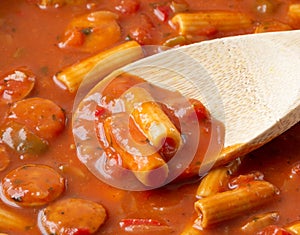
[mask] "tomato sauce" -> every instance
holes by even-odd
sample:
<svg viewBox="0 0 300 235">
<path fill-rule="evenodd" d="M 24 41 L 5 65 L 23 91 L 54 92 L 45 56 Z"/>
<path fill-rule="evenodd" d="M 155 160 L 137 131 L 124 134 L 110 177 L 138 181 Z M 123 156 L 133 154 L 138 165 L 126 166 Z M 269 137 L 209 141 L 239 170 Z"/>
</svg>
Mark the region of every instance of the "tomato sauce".
<svg viewBox="0 0 300 235">
<path fill-rule="evenodd" d="M 71 123 L 73 106 L 75 95 L 62 88 L 54 81 L 53 76 L 64 68 L 91 56 L 100 51 L 82 51 L 75 47 L 62 48 L 58 46 L 70 21 L 77 16 L 100 10 L 110 11 L 118 15 L 117 21 L 121 30 L 120 38 L 116 45 L 129 40 L 136 40 L 142 45 L 171 45 L 166 42 L 170 39 L 175 39 L 175 46 L 232 35 L 254 33 L 256 27 L 262 23 L 267 31 L 270 22 L 278 22 L 291 29 L 300 29 L 300 21 L 290 19 L 287 13 L 290 4 L 300 4 L 299 0 L 216 0 L 212 1 L 200 0 L 175 1 L 188 12 L 207 11 L 217 10 L 222 11 L 235 11 L 247 14 L 253 20 L 252 27 L 205 35 L 194 35 L 182 41 L 178 32 L 168 21 L 176 14 L 170 7 L 171 1 L 138 0 L 86 1 L 70 1 L 60 6 L 38 7 L 38 0 L 12 0 L 8 1 L 0 1 L 0 80 L 13 70 L 23 68 L 36 76 L 34 87 L 25 99 L 38 97 L 52 101 L 61 108 L 65 119 L 64 128 L 53 137 L 46 140 L 47 148 L 41 152 L 35 152 L 28 154 L 11 149 L 3 140 L 3 134 L 0 144 L 0 177 L 1 181 L 13 170 L 28 164 L 45 165 L 55 170 L 65 181 L 65 191 L 56 200 L 75 198 L 92 201 L 100 204 L 105 208 L 107 215 L 103 225 L 94 233 L 107 235 L 122 234 L 181 234 L 186 228 L 191 226 L 197 217 L 194 207 L 196 191 L 200 180 L 186 182 L 182 184 L 171 184 L 159 189 L 137 192 L 122 190 L 110 186 L 97 179 L 77 158 Z M 259 149 L 247 155 L 243 160 L 237 174 L 248 174 L 254 171 L 260 171 L 266 179 L 279 189 L 280 194 L 270 203 L 238 218 L 230 220 L 205 230 L 193 230 L 194 234 L 243 234 L 241 228 L 250 218 L 258 213 L 277 211 L 280 215 L 276 225 L 282 227 L 300 219 L 300 187 L 300 144 L 300 125 L 296 124 L 293 128 Z M 46 206 L 23 206 L 13 205 L 5 200 L 5 193 L 0 192 L 0 233 L 9 234 L 41 234 L 41 224 L 38 220 L 40 211 Z M 6 124 L 15 101 L 9 103 L 0 101 L 0 128 L 2 134 Z M 4 217 L 2 209 L 8 217 L 11 212 L 16 222 L 8 225 L 1 221 Z M 80 229 L 74 230 L 65 230 L 65 234 L 89 234 L 90 230 Z M 32 133 L 39 141 L 39 133 L 34 130 L 24 129 L 26 133 Z M 82 214 L 82 221 L 87 222 L 91 217 Z M 283 29 L 272 24 L 271 30 L 279 30 Z M 24 123 L 17 122 L 16 126 Z M 53 202 L 47 201 L 51 206 Z M 111 45 L 101 50 L 108 49 Z"/>
</svg>

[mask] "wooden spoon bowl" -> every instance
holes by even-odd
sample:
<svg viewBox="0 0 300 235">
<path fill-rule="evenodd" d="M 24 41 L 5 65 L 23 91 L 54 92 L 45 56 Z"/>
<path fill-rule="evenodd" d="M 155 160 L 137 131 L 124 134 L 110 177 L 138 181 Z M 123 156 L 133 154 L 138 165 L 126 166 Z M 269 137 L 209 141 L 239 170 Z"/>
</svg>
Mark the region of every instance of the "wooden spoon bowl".
<svg viewBox="0 0 300 235">
<path fill-rule="evenodd" d="M 135 74 L 153 83 L 179 90 L 184 95 L 201 100 L 208 108 L 214 117 L 223 122 L 226 130 L 224 148 L 218 159 L 222 162 L 241 156 L 266 143 L 282 133 L 298 122 L 300 117 L 300 30 L 293 31 L 257 34 L 224 38 L 198 43 L 164 52 L 144 59 L 124 67 L 122 70 Z"/>
<path fill-rule="evenodd" d="M 183 95 L 200 100 L 208 109 L 214 117 L 224 123 L 225 127 L 224 147 L 216 154 L 205 160 L 202 169 L 209 170 L 212 165 L 216 166 L 225 163 L 242 156 L 259 147 L 276 137 L 300 121 L 300 30 L 247 35 L 224 38 L 202 42 L 165 51 L 130 64 L 114 72 L 99 82 L 92 90 L 98 89 L 118 73 L 127 72 L 138 76 L 156 85 L 166 88 L 180 91 Z M 91 88 L 91 81 L 95 82 L 95 74 L 92 70 L 85 80 L 85 86 Z M 89 153 L 80 154 L 79 158 L 85 163 L 89 161 Z M 80 92 L 76 100 L 81 100 L 86 92 L 86 88 L 84 92 Z M 75 106 L 75 119 L 78 118 L 76 111 L 81 104 Z M 75 132 L 75 141 L 80 139 Z M 96 66 L 95 71 L 99 71 L 100 68 Z"/>
</svg>

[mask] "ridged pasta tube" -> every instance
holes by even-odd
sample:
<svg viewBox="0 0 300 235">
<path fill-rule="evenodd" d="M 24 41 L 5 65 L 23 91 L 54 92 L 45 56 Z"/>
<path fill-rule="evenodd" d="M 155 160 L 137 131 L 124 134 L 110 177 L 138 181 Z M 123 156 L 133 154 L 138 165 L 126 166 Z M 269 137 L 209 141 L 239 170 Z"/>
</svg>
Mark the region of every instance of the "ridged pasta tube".
<svg viewBox="0 0 300 235">
<path fill-rule="evenodd" d="M 277 212 L 267 212 L 269 213 L 260 214 L 255 216 L 251 219 L 252 220 L 248 222 L 240 229 L 244 232 L 247 232 L 247 234 L 254 234 L 258 231 L 268 226 L 276 223 L 279 219 L 279 213 Z"/>
<path fill-rule="evenodd" d="M 105 75 L 113 70 L 123 66 L 138 59 L 143 58 L 143 52 L 141 47 L 136 41 L 130 41 L 99 53 L 80 62 L 70 66 L 57 73 L 55 76 L 55 79 L 63 84 L 71 93 L 76 92 L 82 81 L 88 73 L 92 70 L 94 74 L 98 74 L 98 76 Z"/>
<path fill-rule="evenodd" d="M 250 210 L 258 207 L 263 205 L 271 200 L 278 192 L 277 188 L 269 182 L 265 181 L 252 181 L 242 187 L 232 190 L 223 192 L 204 198 L 198 200 L 195 204 L 195 209 L 199 216 L 195 223 L 201 227 L 206 228 L 218 223 L 222 222 L 226 220 L 234 218 Z"/>
<path fill-rule="evenodd" d="M 217 11 L 204 11 L 206 12 L 186 13 L 180 13 L 175 15 L 172 19 L 172 23 L 178 26 L 179 33 L 182 35 L 203 35 L 213 31 L 217 31 L 228 32 L 236 30 L 245 29 L 252 27 L 252 21 L 248 15 L 241 13 L 237 12 Z"/>
<path fill-rule="evenodd" d="M 300 4 L 291 4 L 289 7 L 288 11 L 288 15 L 292 22 L 293 23 L 295 23 L 300 22 Z"/>
<path fill-rule="evenodd" d="M 123 94 L 123 98 L 126 110 L 132 117 L 136 124 L 144 135 L 146 136 L 150 144 L 155 147 L 157 151 L 162 147 L 165 141 L 169 142 L 175 150 L 179 149 L 181 145 L 181 137 L 180 133 L 175 126 L 170 120 L 160 107 L 154 100 L 150 93 L 141 87 L 131 87 Z"/>
<path fill-rule="evenodd" d="M 294 222 L 291 224 L 285 227 L 286 229 L 296 235 L 300 235 L 300 221 L 295 221 L 297 222 Z"/>
<path fill-rule="evenodd" d="M 227 166 L 219 167 L 212 170 L 203 178 L 198 187 L 196 195 L 197 198 L 207 197 L 215 194 L 218 193 L 227 186 L 229 180 L 232 173 L 236 172 L 240 164 L 240 160 L 234 160 L 232 163 Z"/>
<path fill-rule="evenodd" d="M 33 226 L 34 223 L 27 218 L 11 211 L 12 210 L 5 209 L 4 207 L 0 206 L 0 229 L 9 230 L 13 230 L 15 231 L 16 229 L 20 231 L 25 231 L 27 227 Z"/>
</svg>

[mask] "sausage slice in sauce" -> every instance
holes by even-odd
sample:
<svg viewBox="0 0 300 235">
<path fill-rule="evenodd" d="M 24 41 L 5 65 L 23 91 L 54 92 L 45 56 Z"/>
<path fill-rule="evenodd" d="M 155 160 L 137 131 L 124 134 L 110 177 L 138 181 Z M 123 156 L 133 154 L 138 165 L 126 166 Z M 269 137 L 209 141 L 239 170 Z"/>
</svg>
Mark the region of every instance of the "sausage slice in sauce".
<svg viewBox="0 0 300 235">
<path fill-rule="evenodd" d="M 30 130 L 38 136 L 47 140 L 52 138 L 56 136 L 64 129 L 65 125 L 65 114 L 62 108 L 57 105 L 57 104 L 50 100 L 36 97 L 37 98 L 29 98 L 15 103 L 11 108 L 7 119 L 13 120 L 18 123 L 26 126 Z"/>
<path fill-rule="evenodd" d="M 91 234 L 95 233 L 104 222 L 106 218 L 106 212 L 103 206 L 95 202 L 87 200 L 75 198 L 69 198 L 62 200 L 58 201 L 50 205 L 40 212 L 39 216 L 39 220 L 40 228 L 43 234 L 69 235 L 86 234 Z"/>
<path fill-rule="evenodd" d="M 2 180 L 2 189 L 3 195 L 7 200 L 7 201 L 20 206 L 39 206 L 47 204 L 52 201 L 59 197 L 63 192 L 65 188 L 65 183 L 64 179 L 60 174 L 50 167 L 43 165 L 35 165 L 31 164 L 22 166 L 12 171 L 5 176 Z"/>
</svg>

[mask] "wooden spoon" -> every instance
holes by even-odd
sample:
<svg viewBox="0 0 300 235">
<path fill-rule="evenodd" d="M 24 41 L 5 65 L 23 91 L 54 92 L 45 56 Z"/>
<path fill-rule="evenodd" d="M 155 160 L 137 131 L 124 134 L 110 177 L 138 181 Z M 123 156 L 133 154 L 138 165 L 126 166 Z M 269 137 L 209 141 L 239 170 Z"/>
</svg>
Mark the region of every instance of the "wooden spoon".
<svg viewBox="0 0 300 235">
<path fill-rule="evenodd" d="M 253 150 L 263 145 L 296 124 L 300 119 L 300 30 L 277 32 L 237 36 L 201 42 L 162 52 L 140 60 L 125 66 L 120 70 L 139 76 L 148 81 L 163 87 L 178 90 L 185 96 L 198 99 L 208 108 L 214 117 L 224 123 L 225 129 L 224 147 L 221 152 L 212 162 L 216 165 L 224 164 Z M 107 77 L 99 83 L 100 85 L 112 76 Z"/>
</svg>

